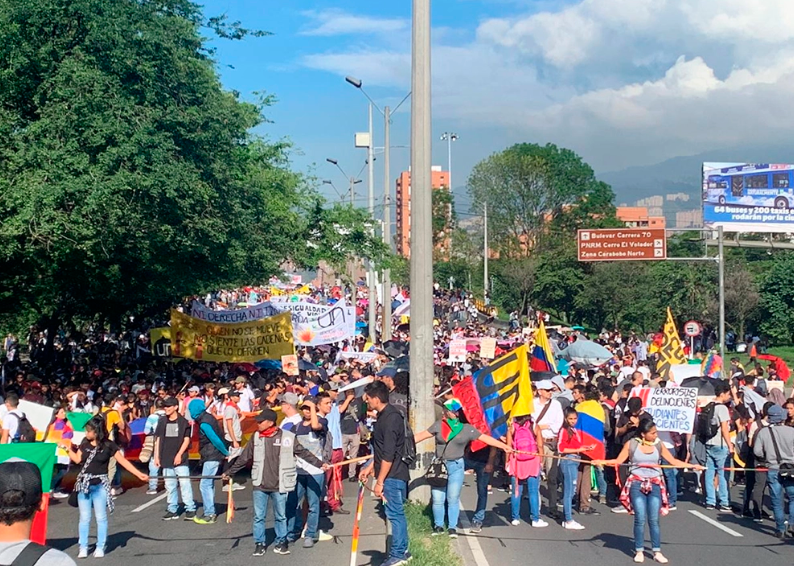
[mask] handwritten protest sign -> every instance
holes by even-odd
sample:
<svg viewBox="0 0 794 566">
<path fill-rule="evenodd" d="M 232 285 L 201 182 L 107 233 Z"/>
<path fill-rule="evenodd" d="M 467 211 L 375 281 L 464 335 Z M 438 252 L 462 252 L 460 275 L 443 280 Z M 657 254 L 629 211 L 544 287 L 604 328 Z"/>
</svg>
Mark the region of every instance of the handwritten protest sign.
<svg viewBox="0 0 794 566">
<path fill-rule="evenodd" d="M 694 432 L 694 426 L 697 404 L 697 388 L 683 387 L 666 387 L 662 388 L 646 388 L 636 389 L 632 392 L 632 396 L 641 397 L 644 410 L 650 414 L 659 431 L 675 432 L 683 434 L 690 434 Z"/>
<path fill-rule="evenodd" d="M 480 357 L 484 359 L 493 359 L 495 356 L 495 352 L 497 344 L 496 339 L 491 337 L 486 337 L 481 339 L 480 346 Z"/>
<path fill-rule="evenodd" d="M 450 362 L 465 362 L 467 357 L 466 340 L 455 339 L 451 341 L 449 345 L 449 358 L 448 358 Z"/>
<path fill-rule="evenodd" d="M 282 367 L 282 371 L 289 376 L 299 376 L 299 371 L 298 360 L 297 355 L 293 354 L 288 355 L 283 355 L 281 358 Z"/>
<path fill-rule="evenodd" d="M 289 312 L 260 320 L 236 324 L 216 324 L 171 310 L 171 345 L 172 355 L 197 360 L 220 362 L 254 362 L 265 359 L 281 360 L 281 356 L 295 354 L 291 316 Z"/>
</svg>

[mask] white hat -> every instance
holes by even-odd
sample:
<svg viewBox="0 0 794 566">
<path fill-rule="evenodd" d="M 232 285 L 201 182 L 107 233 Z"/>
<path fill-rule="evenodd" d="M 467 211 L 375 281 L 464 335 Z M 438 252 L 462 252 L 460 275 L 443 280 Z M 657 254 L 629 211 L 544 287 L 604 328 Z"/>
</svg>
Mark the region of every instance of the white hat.
<svg viewBox="0 0 794 566">
<path fill-rule="evenodd" d="M 229 388 L 227 387 L 222 387 L 224 388 L 220 388 L 217 392 L 217 395 L 220 396 L 224 395 L 229 393 Z"/>
<path fill-rule="evenodd" d="M 554 389 L 554 384 L 550 381 L 552 380 L 542 380 L 534 383 L 536 389 L 541 390 L 548 390 L 550 391 Z"/>
</svg>

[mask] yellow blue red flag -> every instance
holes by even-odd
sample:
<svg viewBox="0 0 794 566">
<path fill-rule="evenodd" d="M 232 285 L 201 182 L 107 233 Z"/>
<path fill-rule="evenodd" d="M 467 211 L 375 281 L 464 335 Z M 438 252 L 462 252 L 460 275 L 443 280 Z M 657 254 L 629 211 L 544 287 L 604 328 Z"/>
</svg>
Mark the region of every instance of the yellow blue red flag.
<svg viewBox="0 0 794 566">
<path fill-rule="evenodd" d="M 507 434 L 507 424 L 510 417 L 531 414 L 533 409 L 533 399 L 529 376 L 528 350 L 526 345 L 523 345 L 495 360 L 489 365 L 476 372 L 473 376 L 474 385 L 492 436 L 498 438 Z"/>
<path fill-rule="evenodd" d="M 534 344 L 530 364 L 531 371 L 536 372 L 552 372 L 556 373 L 556 365 L 554 361 L 553 353 L 543 321 L 539 321 L 539 328 L 536 330 Z"/>
</svg>

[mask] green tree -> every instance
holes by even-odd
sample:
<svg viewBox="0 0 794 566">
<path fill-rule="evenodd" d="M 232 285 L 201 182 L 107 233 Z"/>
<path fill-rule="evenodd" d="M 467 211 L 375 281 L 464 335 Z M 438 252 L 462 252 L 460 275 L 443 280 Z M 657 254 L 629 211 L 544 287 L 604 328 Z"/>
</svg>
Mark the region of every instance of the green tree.
<svg viewBox="0 0 794 566">
<path fill-rule="evenodd" d="M 261 139 L 250 132 L 264 121 L 263 112 L 272 99 L 264 95 L 258 104 L 241 102 L 236 93 L 224 91 L 201 29 L 205 24 L 223 37 L 240 38 L 250 31 L 217 17 L 206 21 L 198 5 L 188 0 L 0 0 L 0 263 L 0 311 L 10 318 L 29 311 L 45 318 L 53 329 L 64 319 L 99 314 L 119 321 L 125 313 L 156 312 L 186 295 L 226 285 L 264 281 L 288 258 L 303 263 L 318 255 L 305 245 L 312 238 L 313 194 L 303 179 L 289 170 L 289 144 Z M 360 252 L 372 248 L 360 240 Z"/>
<path fill-rule="evenodd" d="M 775 254 L 772 264 L 764 277 L 760 288 L 761 308 L 765 314 L 761 320 L 760 327 L 762 332 L 778 343 L 790 344 L 794 335 L 794 253 L 786 251 Z"/>
<path fill-rule="evenodd" d="M 451 241 L 451 234 L 455 227 L 454 197 L 448 188 L 443 187 L 432 191 L 432 219 L 433 241 L 434 256 L 435 260 L 449 259 L 450 255 Z"/>
</svg>

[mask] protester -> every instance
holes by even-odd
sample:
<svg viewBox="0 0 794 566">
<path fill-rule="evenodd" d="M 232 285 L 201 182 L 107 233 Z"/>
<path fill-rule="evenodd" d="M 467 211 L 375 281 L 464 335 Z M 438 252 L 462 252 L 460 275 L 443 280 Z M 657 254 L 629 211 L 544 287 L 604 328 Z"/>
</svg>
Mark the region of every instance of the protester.
<svg viewBox="0 0 794 566">
<path fill-rule="evenodd" d="M 722 380 L 714 384 L 715 396 L 715 401 L 703 409 L 704 413 L 712 415 L 709 424 L 717 432 L 710 436 L 706 435 L 706 462 L 705 479 L 706 509 L 713 510 L 719 502 L 719 511 L 731 512 L 728 475 L 724 468 L 729 466 L 730 458 L 734 451 L 733 445 L 730 435 L 730 425 L 731 419 L 730 412 L 725 404 L 731 399 L 731 391 L 730 384 Z M 715 493 L 714 480 L 716 474 L 718 480 L 719 494 Z M 708 410 L 711 406 L 713 411 Z"/>
<path fill-rule="evenodd" d="M 43 496 L 43 489 L 40 470 L 35 464 L 20 461 L 8 462 L 0 463 L 0 564 L 34 564 L 38 566 L 75 566 L 75 562 L 63 552 L 44 546 L 32 543 L 30 539 L 34 517 L 41 507 Z"/>
<path fill-rule="evenodd" d="M 459 400 L 453 398 L 444 403 L 445 414 L 443 419 L 437 421 L 426 430 L 415 434 L 416 444 L 435 437 L 436 457 L 444 461 L 448 475 L 446 487 L 431 487 L 434 524 L 434 536 L 445 533 L 444 525 L 445 513 L 448 519 L 448 533 L 451 538 L 458 538 L 457 527 L 460 509 L 460 495 L 463 485 L 465 468 L 464 463 L 464 454 L 467 445 L 476 440 L 508 452 L 510 449 L 508 445 L 480 432 L 472 426 L 461 422 L 460 417 L 462 406 Z"/>
<path fill-rule="evenodd" d="M 547 496 L 548 500 L 547 515 L 553 519 L 560 518 L 557 510 L 559 462 L 556 457 L 558 453 L 558 438 L 559 432 L 563 425 L 564 417 L 562 408 L 558 400 L 552 398 L 553 384 L 547 380 L 541 380 L 534 384 L 537 392 L 537 396 L 532 417 L 536 427 L 540 432 L 543 442 L 543 450 L 544 456 L 543 467 L 546 477 Z"/>
<path fill-rule="evenodd" d="M 149 456 L 148 464 L 149 478 L 148 489 L 146 495 L 156 495 L 158 492 L 158 482 L 159 466 L 156 464 L 157 460 L 153 456 L 155 438 L 154 437 L 155 432 L 162 417 L 166 415 L 164 403 L 164 399 L 156 399 L 153 406 L 154 412 L 147 417 L 144 426 L 145 444 L 150 443 L 152 452 Z"/>
<path fill-rule="evenodd" d="M 388 558 L 381 566 L 398 566 L 410 560 L 411 555 L 408 551 L 409 540 L 404 508 L 410 476 L 408 467 L 403 458 L 406 441 L 406 428 L 405 418 L 398 409 L 389 404 L 389 391 L 383 383 L 377 381 L 367 385 L 365 389 L 365 399 L 369 410 L 376 412 L 378 416 L 372 435 L 373 460 L 361 470 L 359 477 L 361 482 L 366 482 L 373 473 L 376 478 L 374 493 L 376 497 L 383 497 L 386 516 L 390 523 L 392 535 Z"/>
<path fill-rule="evenodd" d="M 97 526 L 97 543 L 94 554 L 95 559 L 104 557 L 106 549 L 109 516 L 113 511 L 114 505 L 111 493 L 111 483 L 108 473 L 109 461 L 114 458 L 118 464 L 143 482 L 148 481 L 148 476 L 135 468 L 124 456 L 117 445 L 108 439 L 105 422 L 102 417 L 94 417 L 84 425 L 85 438 L 77 450 L 69 443 L 63 443 L 60 447 L 68 452 L 73 463 L 82 465 L 81 471 L 77 478 L 74 489 L 77 493 L 77 498 L 79 509 L 79 551 L 78 558 L 87 558 L 89 550 L 88 541 L 92 508 Z"/>
<path fill-rule="evenodd" d="M 661 534 L 658 516 L 668 514 L 668 503 L 666 487 L 660 467 L 662 459 L 675 466 L 683 468 L 691 466 L 673 456 L 665 446 L 659 441 L 657 428 L 652 419 L 642 419 L 637 427 L 638 437 L 627 440 L 617 458 L 593 463 L 608 466 L 619 466 L 628 461 L 630 465 L 627 479 L 621 493 L 620 500 L 629 513 L 634 513 L 634 547 L 635 553 L 634 562 L 639 563 L 644 562 L 644 539 L 645 523 L 649 528 L 654 561 L 664 564 L 668 563 L 668 559 L 661 553 Z"/>
<path fill-rule="evenodd" d="M 199 451 L 202 469 L 199 487 L 202 498 L 203 510 L 203 516 L 197 516 L 193 519 L 195 523 L 203 525 L 216 523 L 217 515 L 215 509 L 215 478 L 222 464 L 229 454 L 228 447 L 223 440 L 223 433 L 217 419 L 206 412 L 206 408 L 203 399 L 193 398 L 188 407 L 189 413 L 193 422 L 199 426 Z"/>
<path fill-rule="evenodd" d="M 66 417 L 66 410 L 62 407 L 60 407 L 54 412 L 52 421 L 48 426 L 41 442 L 48 442 L 58 444 L 62 441 L 71 441 L 74 435 L 73 429 Z M 55 499 L 63 499 L 68 497 L 68 493 L 59 490 L 60 485 L 67 472 L 70 461 L 68 453 L 62 452 L 57 454 L 55 468 L 53 474 L 51 485 L 51 492 Z"/>
<path fill-rule="evenodd" d="M 191 429 L 187 420 L 178 413 L 179 401 L 173 397 L 167 397 L 164 402 L 165 417 L 160 420 L 154 434 L 155 438 L 154 457 L 156 466 L 162 469 L 167 495 L 167 512 L 163 517 L 164 521 L 176 520 L 180 517 L 178 488 L 185 508 L 185 520 L 193 520 L 195 516 L 196 506 L 193 495 L 192 486 L 189 478 L 190 474 L 188 463 Z"/>
<path fill-rule="evenodd" d="M 564 414 L 564 421 L 558 437 L 558 451 L 561 456 L 560 467 L 564 478 L 563 495 L 563 507 L 564 511 L 563 528 L 570 530 L 582 530 L 586 527 L 573 520 L 572 511 L 572 502 L 576 492 L 577 478 L 579 474 L 580 460 L 580 454 L 595 449 L 593 445 L 584 445 L 581 432 L 575 428 L 578 420 L 578 414 L 574 408 L 566 408 Z"/>
<path fill-rule="evenodd" d="M 780 406 L 772 405 L 767 412 L 768 426 L 759 430 L 756 436 L 753 448 L 755 456 L 763 460 L 769 468 L 767 474 L 776 528 L 776 536 L 782 540 L 789 536 L 789 530 L 794 528 L 794 428 L 785 426 L 786 413 Z M 787 496 L 789 501 L 788 526 L 786 526 L 786 516 L 784 510 L 784 500 Z"/>
<path fill-rule="evenodd" d="M 537 456 L 539 452 L 539 447 L 543 445 L 543 439 L 539 429 L 535 425 L 530 415 L 519 415 L 514 418 L 508 431 L 507 444 L 513 451 L 508 459 L 506 468 L 511 478 L 511 525 L 516 526 L 520 525 L 520 509 L 523 484 L 527 485 L 531 525 L 535 528 L 542 528 L 547 527 L 548 523 L 540 518 L 540 479 L 541 457 Z"/>
<path fill-rule="evenodd" d="M 247 465 L 252 464 L 251 474 L 253 489 L 254 518 L 253 523 L 253 533 L 255 545 L 253 556 L 261 556 L 265 554 L 265 522 L 268 505 L 272 503 L 274 514 L 275 536 L 274 553 L 284 555 L 289 554 L 288 543 L 288 513 L 294 513 L 295 509 L 287 509 L 288 494 L 295 491 L 297 483 L 296 458 L 300 458 L 311 465 L 325 470 L 329 466 L 304 447 L 294 433 L 276 427 L 276 413 L 270 409 L 265 409 L 254 418 L 257 423 L 257 432 L 246 446 L 240 456 L 225 474 L 224 479 L 231 477 Z"/>
</svg>

